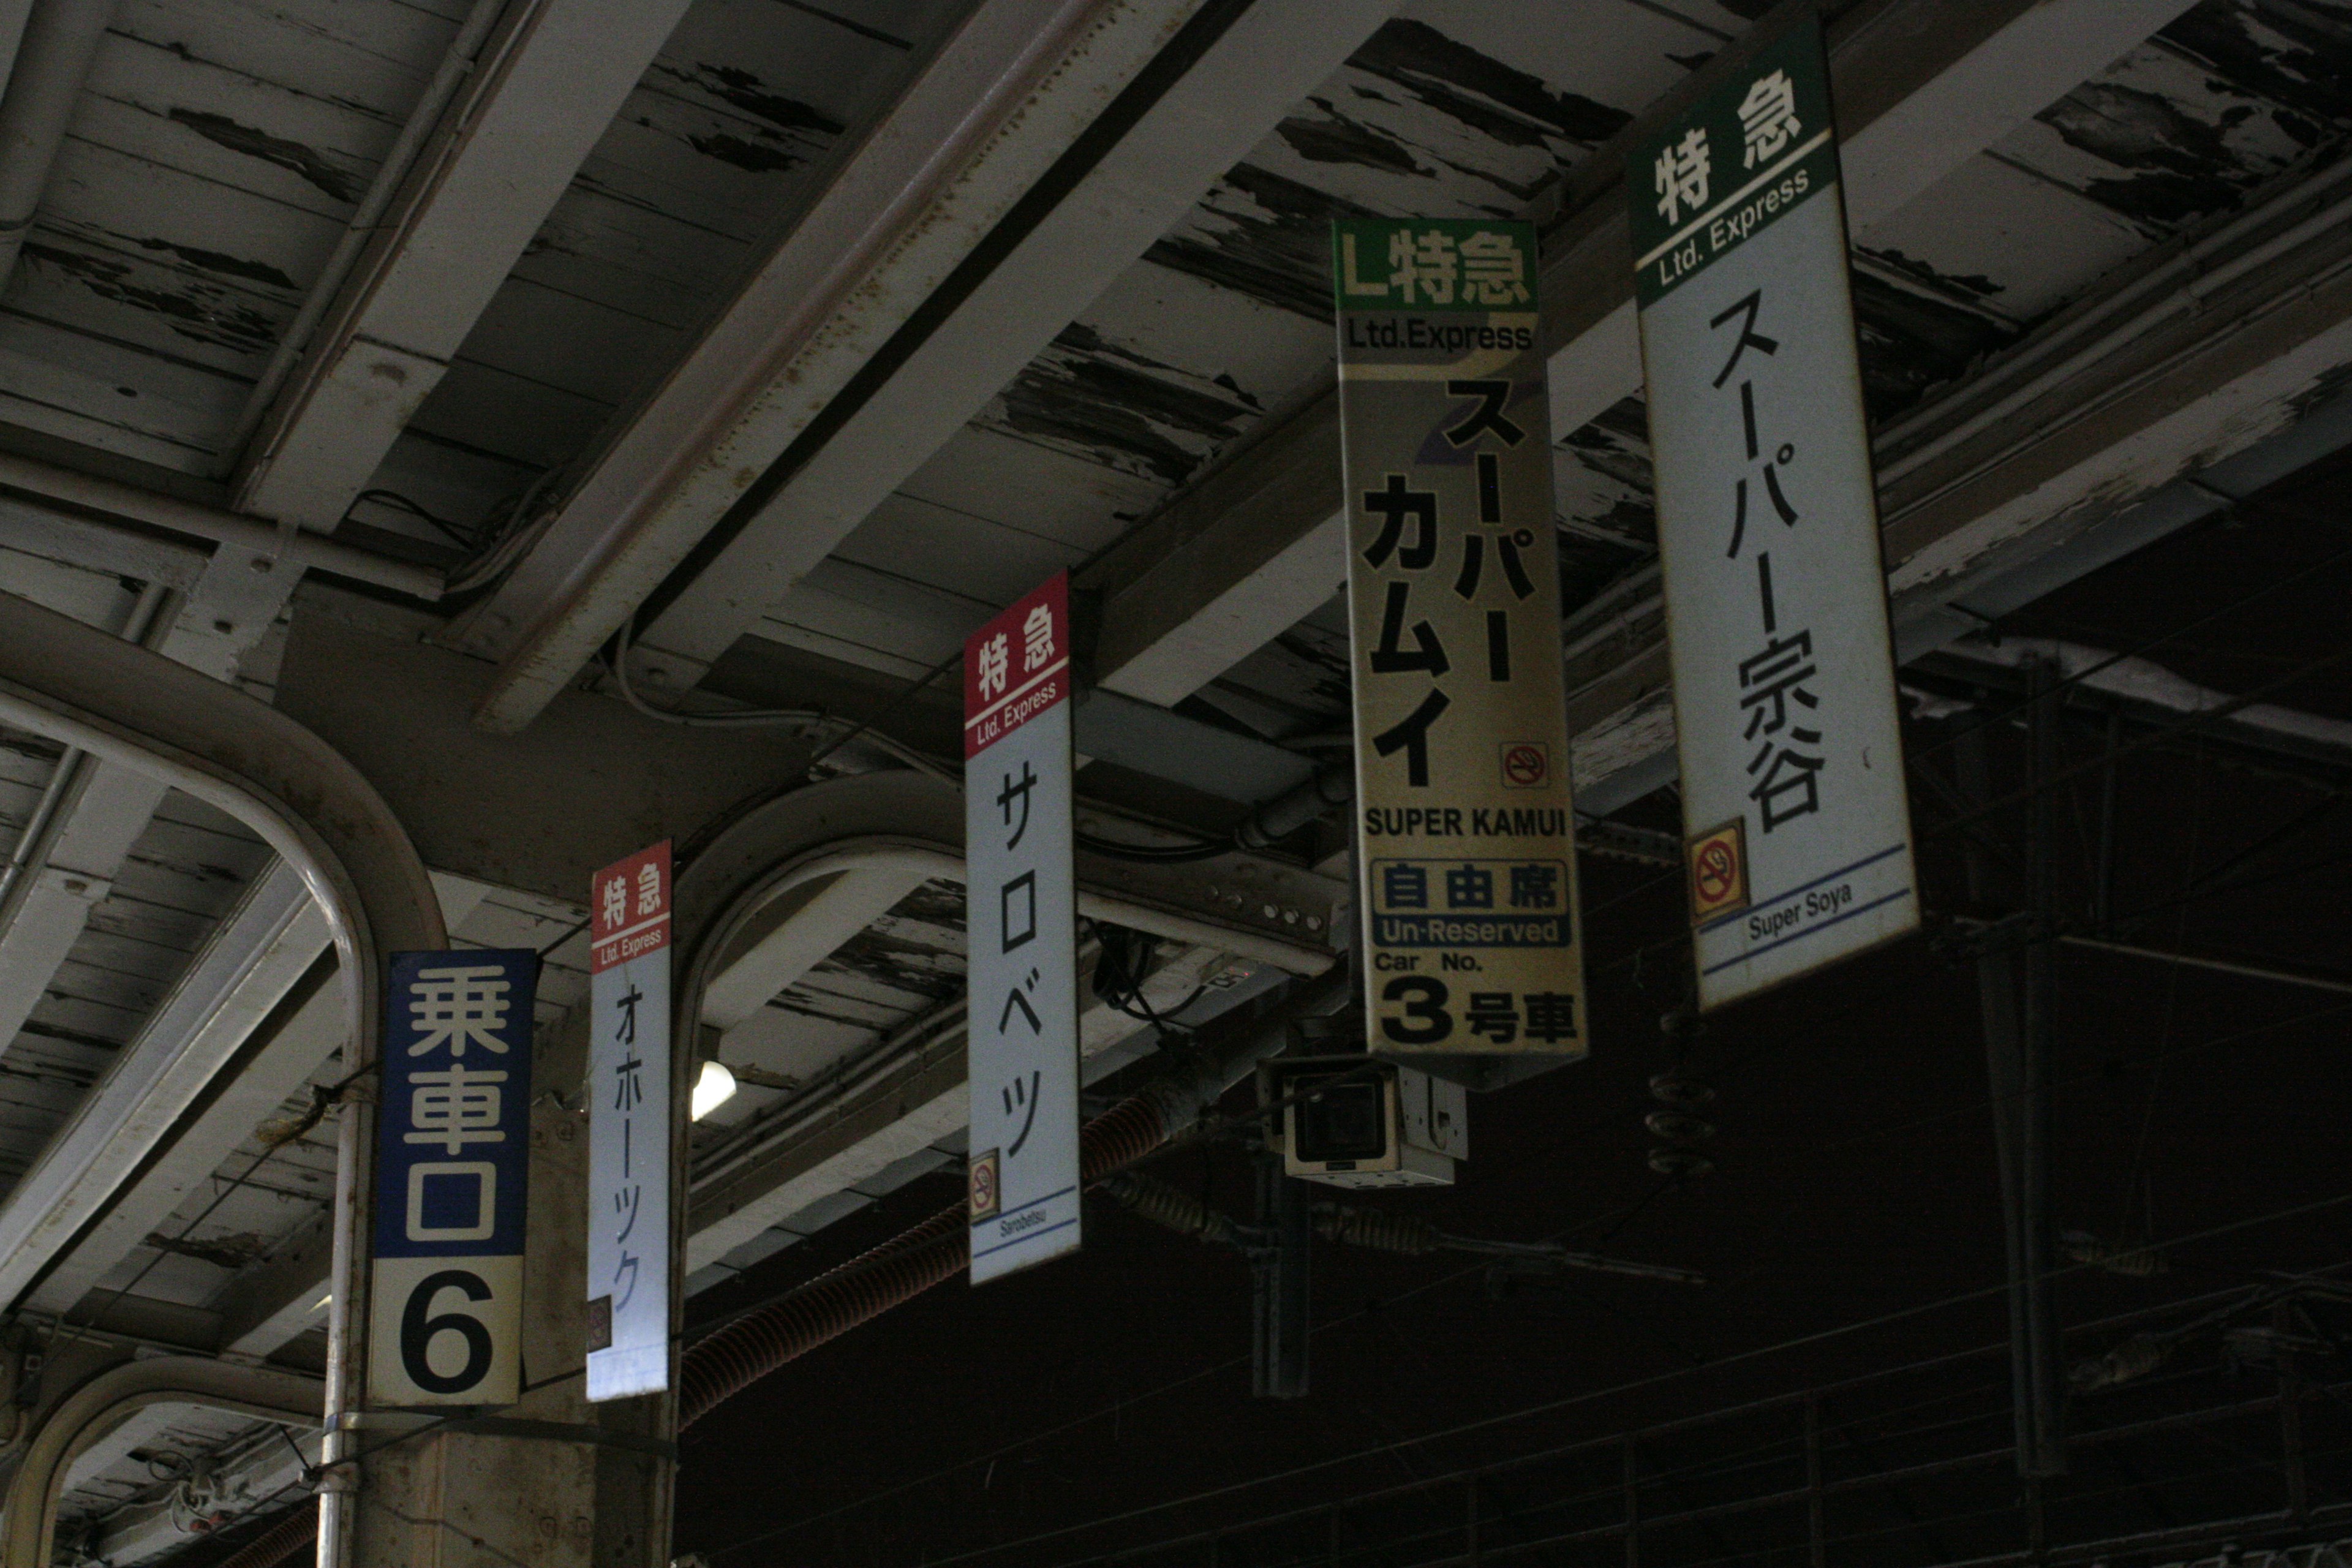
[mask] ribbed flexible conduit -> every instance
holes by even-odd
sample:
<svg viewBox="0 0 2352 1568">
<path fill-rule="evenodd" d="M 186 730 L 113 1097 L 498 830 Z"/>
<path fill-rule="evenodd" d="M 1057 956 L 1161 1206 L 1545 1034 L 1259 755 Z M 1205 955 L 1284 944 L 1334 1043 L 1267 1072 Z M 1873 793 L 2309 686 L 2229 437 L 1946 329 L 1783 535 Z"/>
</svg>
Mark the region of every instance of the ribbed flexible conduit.
<svg viewBox="0 0 2352 1568">
<path fill-rule="evenodd" d="M 317 1536 L 320 1514 L 315 1501 L 300 1506 L 218 1564 L 216 1568 L 277 1568 L 310 1545 Z"/>
<path fill-rule="evenodd" d="M 738 1320 L 690 1347 L 683 1357 L 678 1428 L 681 1432 L 720 1403 L 796 1358 L 955 1276 L 969 1265 L 969 1226 L 966 1204 L 960 1202 L 919 1225 Z M 1180 1106 L 1172 1096 L 1147 1093 L 1124 1100 L 1086 1126 L 1081 1135 L 1082 1181 L 1089 1185 L 1156 1149 L 1197 1106 Z"/>
</svg>

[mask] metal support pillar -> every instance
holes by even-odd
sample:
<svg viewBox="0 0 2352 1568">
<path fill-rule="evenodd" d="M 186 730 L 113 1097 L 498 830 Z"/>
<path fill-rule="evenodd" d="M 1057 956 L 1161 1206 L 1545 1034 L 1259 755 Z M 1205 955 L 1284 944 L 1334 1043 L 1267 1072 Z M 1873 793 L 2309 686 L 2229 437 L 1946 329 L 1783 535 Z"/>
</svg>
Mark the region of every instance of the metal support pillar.
<svg viewBox="0 0 2352 1568">
<path fill-rule="evenodd" d="M 379 1445 L 359 1494 L 353 1559 L 359 1568 L 469 1568 L 478 1563 L 527 1564 L 529 1568 L 651 1568 L 668 1560 L 667 1492 L 674 1459 L 658 1428 L 662 1401 L 635 1399 L 592 1406 L 575 1369 L 585 1342 L 585 1247 L 587 1010 L 581 1007 L 537 1043 L 533 1070 L 532 1159 L 525 1289 L 524 1394 L 520 1404 L 483 1416 L 461 1416 L 392 1443 L 397 1426 L 370 1430 L 370 1446 Z"/>
<path fill-rule="evenodd" d="M 1622 1442 L 1623 1549 L 1625 1568 L 1640 1568 L 1641 1510 L 1639 1487 L 1640 1478 L 1638 1452 L 1633 1436 L 1629 1434 Z"/>
<path fill-rule="evenodd" d="M 2024 1239 L 2026 1342 L 2032 1425 L 2029 1475 L 2045 1477 L 2065 1472 L 2063 1346 L 2055 1310 L 2056 1231 L 2049 1184 L 2057 949 L 2051 937 L 2056 924 L 2057 795 L 2050 784 L 2060 770 L 2061 705 L 2055 665 L 2039 660 L 2029 668 L 2029 788 L 2026 862 L 2027 896 L 2038 937 L 2024 949 L 2018 1164 L 2021 1202 L 2017 1223 Z"/>
<path fill-rule="evenodd" d="M 2283 1301 L 2273 1309 L 2272 1328 L 2280 1336 L 2278 1405 L 2282 1468 L 2288 1518 L 2299 1525 L 2308 1521 L 2311 1512 L 2309 1479 L 2301 1406 L 2306 1385 L 2302 1371 L 2301 1355 L 2293 1343 L 2294 1337 L 2294 1306 Z"/>
<path fill-rule="evenodd" d="M 2039 787 L 2054 772 L 2058 712 L 2048 664 L 2029 668 L 2028 783 L 2023 888 L 2004 889 L 1990 854 L 1972 842 L 1968 852 L 1969 895 L 1979 905 L 2021 893 L 2027 920 L 2008 924 L 2024 942 L 1992 945 L 1977 961 L 2006 1244 L 2016 1460 L 2020 1476 L 2033 1479 L 2064 1473 L 2063 1367 L 2053 1303 L 2054 1233 L 2048 1184 L 2049 1066 L 2053 997 L 2051 929 L 2055 817 L 2052 801 Z M 1962 794 L 1975 804 L 1994 799 L 1985 734 L 1981 727 L 1960 735 L 1956 750 Z"/>
<path fill-rule="evenodd" d="M 1826 1568 L 1826 1531 L 1820 1403 L 1819 1394 L 1808 1395 L 1804 1406 L 1809 1568 Z"/>
<path fill-rule="evenodd" d="M 1312 1220 L 1306 1184 L 1285 1175 L 1281 1156 L 1266 1151 L 1257 1158 L 1255 1221 L 1261 1239 L 1252 1250 L 1253 1300 L 1253 1395 L 1264 1398 L 1298 1398 L 1308 1391 L 1308 1324 Z"/>
<path fill-rule="evenodd" d="M 431 884 L 401 825 L 347 761 L 311 732 L 226 681 L 12 595 L 0 595 L 0 719 L 203 800 L 249 826 L 301 873 L 323 909 L 338 949 L 352 1067 L 363 1068 L 374 1060 L 381 1008 L 381 964 L 392 951 L 439 949 L 447 940 Z M 342 1109 L 329 1361 L 323 1400 L 330 1426 L 322 1467 L 319 1560 L 324 1568 L 343 1568 L 351 1562 L 361 1433 L 353 1421 L 363 1396 L 365 1185 L 361 1179 L 371 1117 L 364 1102 L 347 1101 Z M 402 1499 L 377 1491 L 377 1501 L 397 1508 Z"/>
<path fill-rule="evenodd" d="M 2109 714 L 2105 734 L 2106 756 L 2102 774 L 2100 819 L 2092 906 L 2093 927 L 2102 935 L 2108 934 L 2113 919 L 2113 898 L 2119 772 L 2116 754 L 2122 743 L 2122 716 L 2119 711 Z"/>
</svg>

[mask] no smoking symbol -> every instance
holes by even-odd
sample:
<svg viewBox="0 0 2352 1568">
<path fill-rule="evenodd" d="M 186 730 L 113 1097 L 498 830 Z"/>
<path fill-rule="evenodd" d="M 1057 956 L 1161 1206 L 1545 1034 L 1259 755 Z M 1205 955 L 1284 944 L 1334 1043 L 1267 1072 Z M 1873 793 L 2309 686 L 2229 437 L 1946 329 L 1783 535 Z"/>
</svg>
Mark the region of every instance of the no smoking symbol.
<svg viewBox="0 0 2352 1568">
<path fill-rule="evenodd" d="M 1706 902 L 1713 904 L 1727 899 L 1735 889 L 1738 873 L 1736 861 L 1728 843 L 1718 840 L 1703 846 L 1699 853 L 1696 875 L 1700 891 Z"/>
<path fill-rule="evenodd" d="M 1514 787 L 1531 787 L 1544 783 L 1549 771 L 1545 747 L 1532 743 L 1519 743 L 1507 746 L 1504 750 L 1502 763 L 1505 784 Z"/>
</svg>

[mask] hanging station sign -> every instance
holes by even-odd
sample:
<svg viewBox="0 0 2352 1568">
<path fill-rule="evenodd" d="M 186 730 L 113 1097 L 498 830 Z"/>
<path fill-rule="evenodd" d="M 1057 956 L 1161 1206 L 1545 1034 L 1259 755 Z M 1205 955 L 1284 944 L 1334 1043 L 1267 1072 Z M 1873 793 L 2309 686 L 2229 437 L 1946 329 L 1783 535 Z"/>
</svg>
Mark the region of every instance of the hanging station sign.
<svg viewBox="0 0 2352 1568">
<path fill-rule="evenodd" d="M 601 1401 L 661 1391 L 669 1382 L 673 1059 L 671 1035 L 671 845 L 665 841 L 598 871 L 591 881 L 591 1033 L 587 1087 L 590 1134 L 587 1237 L 587 1398 Z"/>
<path fill-rule="evenodd" d="M 1081 1240 L 1078 1047 L 1068 586 L 1066 574 L 1059 574 L 975 632 L 964 650 L 971 1268 L 974 1285 L 1078 1248 Z"/>
<path fill-rule="evenodd" d="M 1583 1053 L 1586 1048 L 1546 379 L 1537 335 L 1536 243 L 1530 225 L 1496 221 L 1362 219 L 1336 222 L 1333 237 L 1351 619 L 1360 878 L 1370 1046 L 1381 1053 Z"/>
<path fill-rule="evenodd" d="M 1913 930 L 1918 916 L 1885 588 L 1848 276 L 1849 258 L 1822 33 L 1808 18 L 1633 154 L 1632 228 L 1679 752 L 1688 885 L 1701 1006 L 1717 1006 Z"/>
<path fill-rule="evenodd" d="M 533 1019 L 538 955 L 527 949 L 394 953 L 390 962 L 382 1045 L 370 1320 L 369 1399 L 376 1406 L 507 1405 L 520 1397 Z"/>
</svg>

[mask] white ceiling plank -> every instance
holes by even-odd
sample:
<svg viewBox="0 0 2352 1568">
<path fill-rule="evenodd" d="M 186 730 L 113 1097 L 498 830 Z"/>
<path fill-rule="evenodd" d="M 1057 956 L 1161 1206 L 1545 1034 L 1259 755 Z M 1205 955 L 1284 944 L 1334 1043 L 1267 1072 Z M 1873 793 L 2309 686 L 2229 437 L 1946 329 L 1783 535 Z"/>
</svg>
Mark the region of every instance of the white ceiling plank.
<svg viewBox="0 0 2352 1568">
<path fill-rule="evenodd" d="M 1392 0 L 1261 2 L 1234 24 L 929 337 L 833 438 L 813 455 L 644 635 L 646 646 L 708 664 L 848 535 L 894 488 L 943 445 L 1193 205 L 1199 195 L 1345 59 L 1390 14 Z"/>
<path fill-rule="evenodd" d="M 856 869 L 843 874 L 794 906 L 792 912 L 739 954 L 707 984 L 701 1020 L 725 1032 L 739 1026 L 926 879 L 925 868 Z"/>
<path fill-rule="evenodd" d="M 304 370 L 287 388 L 238 486 L 238 509 L 323 531 L 335 527 L 445 372 L 460 346 L 687 8 L 684 0 L 550 0 L 483 65 L 472 88 L 452 109 L 449 123 L 458 129 L 433 152 L 414 180 L 408 206 L 354 273 Z"/>
<path fill-rule="evenodd" d="M 2053 0 L 2024 9 L 1999 27 L 1975 24 L 1983 36 L 1899 100 L 1845 134 L 1841 152 L 1849 218 L 1858 237 L 1901 210 L 2077 85 L 2125 55 L 2186 8 L 2186 0 Z M 1330 462 L 1328 510 L 1299 510 L 1261 542 L 1254 563 L 1219 546 L 1232 564 L 1184 572 L 1181 595 L 1168 596 L 1147 574 L 1134 587 L 1161 601 L 1150 632 L 1104 656 L 1104 686 L 1165 705 L 1202 687 L 1320 605 L 1341 576 L 1337 461 Z M 1554 433 L 1575 431 L 1642 387 L 1642 375 L 1622 208 L 1587 225 L 1585 236 L 1546 270 L 1567 269 L 1594 299 L 1616 298 L 1612 308 L 1589 310 L 1587 325 L 1552 355 L 1547 369 Z M 1891 8 L 1839 45 L 1832 61 L 1840 81 L 1881 49 L 1899 59 L 1961 17 L 1954 5 L 1925 4 Z"/>
<path fill-rule="evenodd" d="M 940 286 L 1195 12 L 1181 0 L 1085 5 L 995 0 L 974 14 L 649 407 L 640 414 L 471 631 L 508 661 L 479 714 L 488 728 L 525 724 L 625 615 L 694 546 Z M 1259 5 L 1236 21 L 957 308 L 852 421 L 866 471 L 845 474 L 834 440 L 737 542 L 749 589 L 725 609 L 733 629 L 692 639 L 721 649 L 940 447 L 1034 353 L 1179 216 L 1201 190 L 1330 70 L 1391 9 L 1384 0 L 1351 0 L 1347 5 Z"/>
<path fill-rule="evenodd" d="M 0 1213 L 0 1298 L 15 1300 L 92 1218 L 115 1207 L 129 1177 L 328 943 L 327 925 L 299 873 L 282 861 L 247 896 L 15 1192 Z M 48 1279 L 68 1278 L 49 1310 L 69 1308 L 179 1200 L 157 1192 L 126 1231 L 91 1255 L 95 1268 L 54 1269 Z M 217 1152 L 183 1176 L 194 1181 L 218 1162 Z M 234 1127 L 221 1152 L 250 1129 Z"/>
<path fill-rule="evenodd" d="M 1112 0 L 985 0 L 949 40 L 797 225 L 572 494 L 542 539 L 464 628 L 470 650 L 509 664 L 484 708 L 486 728 L 519 729 L 531 719 L 598 644 L 929 293 L 943 281 L 1136 69 L 1135 51 L 1086 47 L 1147 29 Z M 1180 17 L 1192 8 L 1181 0 L 1164 0 L 1163 9 Z"/>
</svg>

